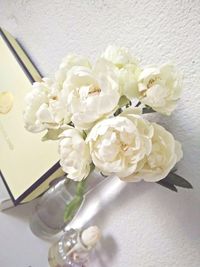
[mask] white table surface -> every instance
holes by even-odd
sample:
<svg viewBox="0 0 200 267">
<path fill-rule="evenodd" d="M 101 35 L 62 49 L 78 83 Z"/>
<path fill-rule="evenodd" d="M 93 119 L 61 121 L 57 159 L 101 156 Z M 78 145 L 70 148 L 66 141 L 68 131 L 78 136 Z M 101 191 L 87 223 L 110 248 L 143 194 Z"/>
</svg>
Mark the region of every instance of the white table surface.
<svg viewBox="0 0 200 267">
<path fill-rule="evenodd" d="M 169 118 L 156 115 L 156 120 L 165 125 L 183 145 L 184 158 L 178 165 L 179 173 L 193 183 L 194 190 L 182 190 L 177 194 L 166 190 L 155 184 L 130 184 L 120 193 L 116 200 L 105 207 L 93 220 L 103 229 L 104 237 L 92 267 L 100 266 L 105 267 L 200 267 L 200 261 L 200 137 L 200 126 L 199 122 L 200 112 L 200 59 L 199 55 L 200 33 L 200 6 L 198 0 L 190 1 L 157 0 L 153 1 L 111 0 L 80 1 L 60 0 L 51 1 L 43 0 L 38 1 L 30 0 L 0 0 L 0 25 L 9 31 L 18 38 L 43 74 L 50 75 L 54 72 L 62 57 L 71 51 L 95 58 L 107 45 L 113 43 L 130 47 L 141 59 L 143 63 L 163 63 L 168 60 L 173 60 L 183 72 L 185 77 L 183 97 L 180 101 L 176 112 Z M 33 203 L 4 213 L 0 213 L 0 267 L 47 267 L 47 252 L 49 244 L 33 236 L 29 230 L 27 220 L 33 209 Z"/>
</svg>

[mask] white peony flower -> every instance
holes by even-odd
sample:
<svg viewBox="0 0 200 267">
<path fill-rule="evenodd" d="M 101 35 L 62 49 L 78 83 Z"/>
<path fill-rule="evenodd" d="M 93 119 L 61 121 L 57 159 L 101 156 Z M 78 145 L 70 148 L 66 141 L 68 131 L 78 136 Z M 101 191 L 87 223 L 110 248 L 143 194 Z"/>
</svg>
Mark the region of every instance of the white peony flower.
<svg viewBox="0 0 200 267">
<path fill-rule="evenodd" d="M 142 103 L 149 106 L 158 112 L 162 113 L 166 115 L 170 115 L 175 108 L 177 101 L 180 97 L 182 89 L 181 86 L 181 78 L 174 68 L 174 66 L 170 64 L 166 64 L 159 67 L 148 67 L 143 69 L 139 76 L 138 81 L 139 98 Z"/>
<path fill-rule="evenodd" d="M 93 68 L 76 66 L 72 67 L 68 74 L 63 86 L 62 95 L 63 99 L 67 102 L 68 110 L 72 115 L 71 119 L 75 126 L 81 129 L 88 129 L 92 127 L 96 121 L 114 112 L 117 107 L 119 101 L 120 95 L 117 75 L 114 66 L 108 62 L 102 59 L 103 60 L 99 60 Z"/>
<path fill-rule="evenodd" d="M 156 123 L 152 123 L 153 128 L 154 132 L 152 139 L 152 148 L 151 153 L 141 160 L 135 173 L 134 173 L 128 177 L 122 179 L 127 182 L 144 180 L 148 182 L 156 182 L 166 177 L 177 162 L 181 159 L 183 155 L 180 143 L 174 139 L 171 133 L 170 133 L 164 128 Z"/>
<path fill-rule="evenodd" d="M 25 125 L 26 129 L 32 132 L 39 132 L 44 130 L 48 127 L 47 125 L 52 123 L 53 121 L 50 114 L 46 114 L 46 122 L 44 122 L 44 118 L 45 116 L 41 111 L 44 105 L 45 105 L 49 102 L 48 97 L 49 92 L 50 94 L 50 86 L 52 85 L 52 81 L 49 79 L 44 78 L 41 82 L 35 82 L 32 87 L 32 89 L 27 95 L 25 99 L 26 105 L 26 107 L 24 113 L 24 117 Z"/>
<path fill-rule="evenodd" d="M 137 60 L 133 57 L 128 49 L 124 47 L 120 47 L 109 45 L 105 51 L 103 52 L 101 57 L 111 62 L 119 68 L 122 68 L 129 64 L 137 65 L 138 64 Z"/>
<path fill-rule="evenodd" d="M 72 54 L 71 54 L 63 58 L 63 59 L 55 75 L 56 84 L 59 89 L 61 89 L 63 88 L 63 84 L 66 79 L 68 72 L 72 67 L 76 66 L 80 66 L 89 67 L 91 66 L 89 60 L 86 58 L 78 55 Z"/>
<path fill-rule="evenodd" d="M 70 55 L 64 58 L 55 76 L 55 81 L 45 78 L 41 82 L 37 82 L 33 84 L 33 90 L 27 95 L 26 100 L 26 107 L 24 112 L 24 116 L 25 124 L 26 129 L 32 132 L 39 132 L 51 128 L 58 128 L 69 123 L 71 120 L 71 114 L 68 112 L 66 99 L 61 95 L 61 91 L 63 87 L 63 83 L 67 76 L 68 71 L 74 66 L 84 66 L 89 67 L 90 65 L 89 61 L 85 58 L 75 55 Z"/>
<path fill-rule="evenodd" d="M 59 145 L 60 160 L 60 164 L 64 172 L 68 174 L 68 178 L 69 178 L 75 181 L 80 181 L 88 176 L 90 169 L 91 158 L 90 156 L 89 147 L 86 143 L 82 135 L 77 129 L 73 128 L 70 128 L 66 130 L 60 135 L 61 139 Z"/>
<path fill-rule="evenodd" d="M 101 57 L 111 62 L 118 68 L 118 72 L 120 87 L 121 95 L 125 95 L 127 98 L 131 99 L 137 97 L 138 95 L 137 80 L 140 70 L 137 59 L 133 57 L 128 49 L 123 47 L 111 46 L 111 45 L 107 47 L 107 48 Z"/>
<path fill-rule="evenodd" d="M 49 79 L 45 78 L 40 82 L 34 82 L 31 92 L 27 94 L 25 101 L 26 103 L 26 107 L 24 111 L 24 115 L 25 127 L 28 131 L 35 132 L 40 132 L 46 129 L 53 128 L 59 128 L 62 124 L 70 122 L 70 117 L 64 104 L 60 96 L 58 91 L 56 93 L 53 82 Z"/>
<path fill-rule="evenodd" d="M 151 153 L 152 146 L 151 141 L 153 129 L 149 122 L 143 119 L 140 115 L 134 114 L 134 109 L 131 114 L 130 110 L 125 112 L 119 116 L 103 120 L 96 124 L 92 129 L 88 135 L 86 141 L 89 143 L 92 160 L 96 167 L 101 171 L 106 174 L 115 174 L 121 178 L 126 177 L 135 172 L 137 168 L 138 164 L 143 158 Z"/>
</svg>

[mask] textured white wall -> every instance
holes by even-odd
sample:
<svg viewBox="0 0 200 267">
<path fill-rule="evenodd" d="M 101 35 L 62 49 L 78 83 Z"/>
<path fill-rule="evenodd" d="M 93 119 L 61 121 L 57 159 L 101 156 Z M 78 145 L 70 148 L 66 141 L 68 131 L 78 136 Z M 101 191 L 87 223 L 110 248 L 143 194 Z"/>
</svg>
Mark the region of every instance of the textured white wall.
<svg viewBox="0 0 200 267">
<path fill-rule="evenodd" d="M 167 118 L 156 116 L 156 120 L 162 122 L 183 144 L 184 158 L 179 165 L 179 173 L 191 181 L 194 187 L 193 191 L 182 190 L 177 194 L 166 190 L 155 184 L 130 184 L 116 201 L 107 207 L 107 212 L 103 211 L 94 219 L 104 230 L 106 238 L 103 240 L 104 251 L 94 266 L 112 267 L 167 267 L 171 266 L 184 267 L 200 267 L 200 261 L 200 49 L 200 0 L 185 0 L 181 1 L 165 0 L 143 0 L 139 1 L 135 0 L 110 0 L 106 1 L 100 0 L 83 1 L 57 0 L 52 1 L 42 0 L 38 1 L 28 0 L 0 0 L 0 25 L 4 27 L 19 39 L 44 75 L 52 74 L 63 56 L 70 52 L 76 52 L 93 58 L 98 54 L 109 44 L 115 44 L 130 47 L 143 63 L 162 63 L 168 60 L 174 61 L 184 74 L 184 93 L 176 111 L 171 117 Z M 12 265 L 3 263 L 5 267 L 19 267 Z M 33 267 L 41 266 L 38 260 L 38 265 Z"/>
</svg>

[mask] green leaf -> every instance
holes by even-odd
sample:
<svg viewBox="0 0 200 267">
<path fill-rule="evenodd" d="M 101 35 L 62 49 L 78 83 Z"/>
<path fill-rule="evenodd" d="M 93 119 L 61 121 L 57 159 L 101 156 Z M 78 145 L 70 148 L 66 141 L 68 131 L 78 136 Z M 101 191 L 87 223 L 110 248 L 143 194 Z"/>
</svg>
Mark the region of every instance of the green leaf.
<svg viewBox="0 0 200 267">
<path fill-rule="evenodd" d="M 68 123 L 69 126 L 74 127 L 74 123 L 72 121 Z"/>
<path fill-rule="evenodd" d="M 118 108 L 114 114 L 114 116 L 117 116 L 123 111 L 122 108 L 119 108 L 119 110 Z"/>
<path fill-rule="evenodd" d="M 173 173 L 177 171 L 177 168 L 175 166 L 171 171 L 171 173 Z"/>
<path fill-rule="evenodd" d="M 151 108 L 152 107 L 145 106 L 147 107 L 143 108 L 143 114 L 153 113 L 157 112 Z"/>
<path fill-rule="evenodd" d="M 79 196 L 83 196 L 85 189 L 86 180 L 87 179 L 83 180 L 77 183 L 76 191 L 76 195 Z"/>
<path fill-rule="evenodd" d="M 181 187 L 185 188 L 192 189 L 193 187 L 187 180 L 173 172 L 170 172 L 164 180 L 170 184 L 171 184 Z"/>
<path fill-rule="evenodd" d="M 127 97 L 123 95 L 124 96 L 121 96 L 119 100 L 119 104 L 118 104 L 120 108 L 125 106 L 130 103 L 130 101 Z"/>
<path fill-rule="evenodd" d="M 139 107 L 141 104 L 141 102 L 139 100 L 135 107 Z"/>
<path fill-rule="evenodd" d="M 169 182 L 164 181 L 165 179 L 158 181 L 157 183 L 162 186 L 167 188 L 168 189 L 169 189 L 176 192 L 178 191 L 176 187 L 172 184 L 167 183 Z"/>
<path fill-rule="evenodd" d="M 58 140 L 59 139 L 59 135 L 65 130 L 58 128 L 60 129 L 48 129 L 47 133 L 42 137 L 42 141 L 54 140 Z"/>
<path fill-rule="evenodd" d="M 83 130 L 82 133 L 84 140 L 86 139 L 87 135 L 86 131 Z"/>
<path fill-rule="evenodd" d="M 132 105 L 131 100 L 126 106 L 126 108 L 128 108 Z"/>
</svg>

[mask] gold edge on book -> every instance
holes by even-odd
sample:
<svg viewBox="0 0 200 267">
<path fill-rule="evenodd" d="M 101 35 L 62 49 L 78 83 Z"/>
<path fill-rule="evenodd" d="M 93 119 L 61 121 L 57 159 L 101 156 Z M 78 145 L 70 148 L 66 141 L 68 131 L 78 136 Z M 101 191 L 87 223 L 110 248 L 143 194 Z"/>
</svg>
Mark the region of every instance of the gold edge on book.
<svg viewBox="0 0 200 267">
<path fill-rule="evenodd" d="M 6 37 L 12 47 L 21 60 L 24 65 L 25 66 L 32 77 L 34 81 L 41 81 L 41 79 L 42 79 L 40 74 L 35 67 L 25 52 L 21 47 L 15 38 L 9 33 L 5 30 L 1 28 L 0 28 L 3 33 Z"/>
</svg>

